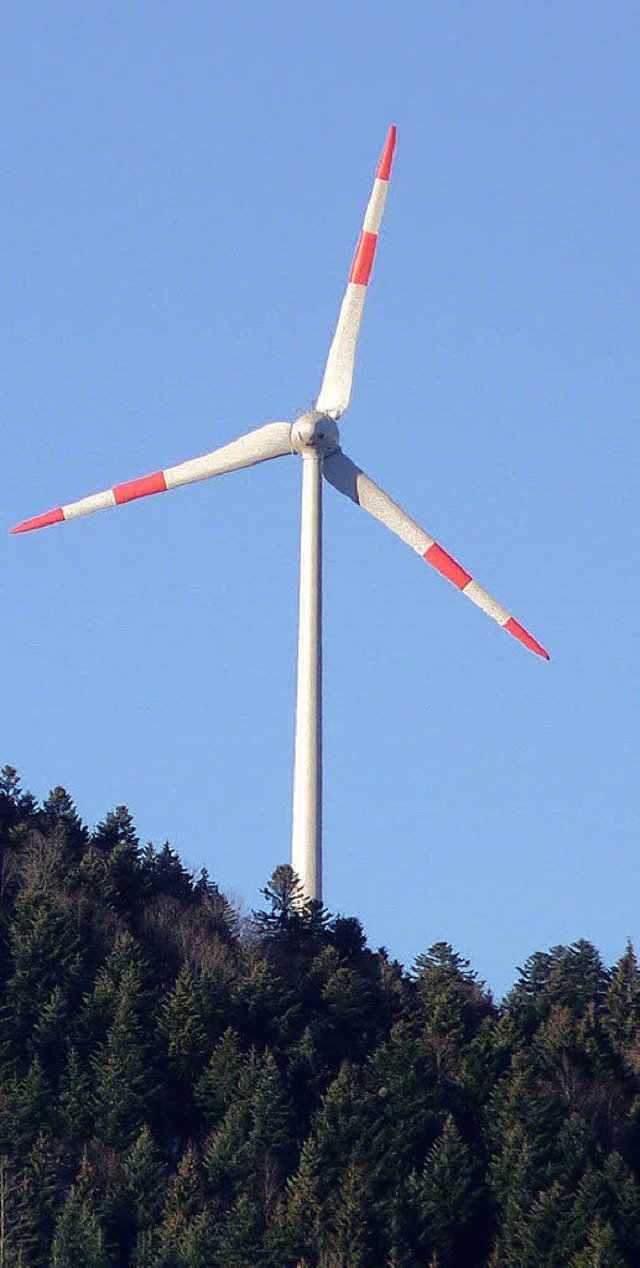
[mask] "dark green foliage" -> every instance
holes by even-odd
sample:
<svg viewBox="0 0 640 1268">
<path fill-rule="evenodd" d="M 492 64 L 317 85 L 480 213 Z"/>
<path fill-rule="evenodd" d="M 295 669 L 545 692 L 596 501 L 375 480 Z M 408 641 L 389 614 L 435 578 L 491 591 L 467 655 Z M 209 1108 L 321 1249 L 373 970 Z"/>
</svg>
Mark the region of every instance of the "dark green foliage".
<svg viewBox="0 0 640 1268">
<path fill-rule="evenodd" d="M 169 845 L 141 848 L 130 813 L 118 806 L 89 835 L 65 789 L 56 788 L 39 808 L 8 765 L 0 774 L 0 1268 L 354 1268 L 632 1268 L 640 1263 L 640 970 L 631 943 L 610 971 L 586 939 L 532 955 L 500 1008 L 465 959 L 443 940 L 428 947 L 408 974 L 382 950 L 370 951 L 360 922 L 305 901 L 291 867 L 278 866 L 264 890 L 265 908 L 244 923 L 204 869 L 196 881 Z"/>
<path fill-rule="evenodd" d="M 140 971 L 134 964 L 123 972 L 113 1004 L 113 1017 L 104 1042 L 97 1051 L 93 1059 L 95 1090 L 95 1117 L 97 1130 L 102 1140 L 115 1147 L 125 1147 L 131 1143 L 149 1117 L 156 1090 L 155 1066 L 153 1045 L 149 1038 L 147 1000 Z"/>
<path fill-rule="evenodd" d="M 43 803 L 39 818 L 43 835 L 53 840 L 60 849 L 64 862 L 68 866 L 78 863 L 89 840 L 89 835 L 78 814 L 72 799 L 63 787 L 57 786 L 50 793 Z"/>
<path fill-rule="evenodd" d="M 477 1262 L 477 1242 L 468 1235 L 473 1226 L 474 1209 L 479 1199 L 479 1170 L 473 1158 L 472 1151 L 463 1139 L 451 1115 L 448 1115 L 439 1136 L 429 1152 L 422 1171 L 412 1177 L 411 1191 L 418 1218 L 418 1225 L 425 1250 L 436 1254 L 438 1263 L 444 1268 Z"/>
<path fill-rule="evenodd" d="M 111 1262 L 106 1250 L 104 1232 L 97 1214 L 96 1181 L 93 1166 L 85 1153 L 82 1158 L 78 1177 L 70 1189 L 58 1216 L 51 1248 L 51 1268 L 77 1268 L 79 1263 L 85 1268 L 111 1268 Z"/>
</svg>

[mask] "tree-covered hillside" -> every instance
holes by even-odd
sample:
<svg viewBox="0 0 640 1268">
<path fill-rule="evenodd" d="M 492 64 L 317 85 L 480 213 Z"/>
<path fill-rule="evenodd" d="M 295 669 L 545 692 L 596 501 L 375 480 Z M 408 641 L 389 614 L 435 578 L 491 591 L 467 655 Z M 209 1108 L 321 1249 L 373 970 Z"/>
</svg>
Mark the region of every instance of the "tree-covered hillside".
<svg viewBox="0 0 640 1268">
<path fill-rule="evenodd" d="M 532 955 L 500 1008 L 465 961 L 445 942 L 430 946 L 407 973 L 382 950 L 370 951 L 359 920 L 300 903 L 291 869 L 279 866 L 265 890 L 264 910 L 243 920 L 205 872 L 195 879 L 168 845 L 141 847 L 129 811 L 120 806 L 89 832 L 62 787 L 38 806 L 9 766 L 0 775 L 0 987 L 0 1268 L 426 1268 L 621 1268 L 640 1264 L 640 972 L 631 944 L 611 970 L 587 940 Z"/>
</svg>

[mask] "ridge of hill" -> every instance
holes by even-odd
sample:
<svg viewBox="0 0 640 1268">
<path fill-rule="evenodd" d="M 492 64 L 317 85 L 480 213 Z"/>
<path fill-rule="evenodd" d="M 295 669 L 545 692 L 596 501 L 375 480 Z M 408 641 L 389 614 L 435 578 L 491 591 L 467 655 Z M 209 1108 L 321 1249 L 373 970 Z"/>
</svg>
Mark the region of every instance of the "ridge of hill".
<svg viewBox="0 0 640 1268">
<path fill-rule="evenodd" d="M 265 909 L 243 919 L 204 870 L 196 879 L 170 847 L 141 846 L 129 810 L 119 806 L 91 831 L 83 824 L 68 793 L 58 786 L 39 806 L 7 765 L 0 781 L 0 1265 L 30 1268 L 330 1268 L 623 1268 L 640 1262 L 640 972 L 631 943 L 610 970 L 588 940 L 532 954 L 500 1007 L 466 961 L 445 942 L 433 944 L 407 972 L 382 949 L 370 950 L 360 922 L 302 900 L 292 868 L 280 865 L 263 891 Z"/>
</svg>

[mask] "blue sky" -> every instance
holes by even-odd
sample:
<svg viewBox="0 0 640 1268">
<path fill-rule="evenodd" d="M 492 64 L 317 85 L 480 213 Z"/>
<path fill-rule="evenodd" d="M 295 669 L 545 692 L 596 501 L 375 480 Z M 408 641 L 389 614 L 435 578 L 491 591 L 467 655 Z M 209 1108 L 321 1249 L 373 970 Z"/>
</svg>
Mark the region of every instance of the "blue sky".
<svg viewBox="0 0 640 1268">
<path fill-rule="evenodd" d="M 142 838 L 171 844 L 252 908 L 274 865 L 289 858 L 300 464 L 284 460 L 21 538 L 7 535 L 19 519 L 208 450 L 267 420 L 294 417 L 315 397 L 385 129 L 398 124 L 396 162 L 363 328 L 352 404 L 341 425 L 343 448 L 551 650 L 550 665 L 526 652 L 364 513 L 325 489 L 325 891 L 329 908 L 361 917 L 372 942 L 408 963 L 436 939 L 451 941 L 500 995 L 530 952 L 588 936 L 611 963 L 639 933 L 637 912 L 638 510 L 640 24 L 636 5 L 434 4 L 212 5 L 168 2 L 12 5 L 3 22 L 4 191 L 0 211 L 4 279 L 2 401 L 1 755 L 38 797 L 62 782 L 90 825 L 119 803 L 129 805 Z"/>
</svg>

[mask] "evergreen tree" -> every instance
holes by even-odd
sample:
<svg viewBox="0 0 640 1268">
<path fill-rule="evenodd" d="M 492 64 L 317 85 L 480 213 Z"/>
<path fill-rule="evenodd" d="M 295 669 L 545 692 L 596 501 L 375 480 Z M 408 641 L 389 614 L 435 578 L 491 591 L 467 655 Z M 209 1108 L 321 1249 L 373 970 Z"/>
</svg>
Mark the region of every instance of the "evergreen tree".
<svg viewBox="0 0 640 1268">
<path fill-rule="evenodd" d="M 145 855 L 145 868 L 150 877 L 152 888 L 154 895 L 168 895 L 184 901 L 189 901 L 193 896 L 193 882 L 191 874 L 183 865 L 178 856 L 166 841 L 158 853 L 152 850 Z"/>
<path fill-rule="evenodd" d="M 169 1067 L 180 1084 L 188 1086 L 202 1066 L 203 1056 L 207 1046 L 207 1038 L 201 992 L 190 967 L 186 963 L 181 969 L 172 991 L 162 1006 L 159 1026 L 164 1040 Z"/>
<path fill-rule="evenodd" d="M 63 853 L 63 857 L 68 864 L 73 865 L 78 863 L 89 842 L 89 835 L 87 830 L 79 816 L 73 800 L 63 787 L 57 785 L 43 802 L 40 818 L 43 832 L 48 836 L 53 836 Z"/>
<path fill-rule="evenodd" d="M 104 1235 L 95 1208 L 95 1178 L 86 1153 L 82 1159 L 79 1175 L 60 1211 L 56 1225 L 51 1248 L 51 1268 L 95 1268 L 112 1268 L 105 1247 Z"/>
<path fill-rule="evenodd" d="M 259 937 L 272 944 L 271 949 L 277 963 L 283 967 L 292 968 L 291 956 L 294 950 L 304 951 L 306 958 L 312 956 L 315 950 L 326 941 L 330 916 L 321 903 L 305 898 L 300 880 L 290 865 L 282 864 L 275 869 L 266 887 L 261 891 L 269 904 L 269 909 L 252 913 L 254 928 Z M 299 972 L 299 962 L 295 960 L 295 972 Z"/>
<path fill-rule="evenodd" d="M 432 1030 L 459 1042 L 471 1038 L 491 1009 L 491 1000 L 469 966 L 469 962 L 455 952 L 447 942 L 438 942 L 416 958 L 414 969 L 418 996 L 428 1024 Z"/>
<path fill-rule="evenodd" d="M 628 1268 L 629 1261 L 624 1260 L 617 1250 L 613 1230 L 608 1222 L 602 1222 L 600 1218 L 596 1217 L 591 1224 L 587 1241 L 583 1249 L 575 1254 L 570 1261 L 569 1268 Z"/>
<path fill-rule="evenodd" d="M 74 1186 L 62 1208 L 53 1237 L 51 1262 L 52 1268 L 76 1268 L 80 1265 L 84 1268 L 111 1268 L 104 1246 L 104 1237 L 97 1218 L 86 1199 L 82 1198 L 81 1194 Z"/>
<path fill-rule="evenodd" d="M 64 1011 L 64 998 L 73 999 L 80 975 L 80 949 L 79 940 L 68 916 L 56 907 L 48 897 L 26 894 L 18 899 L 9 932 L 9 938 L 13 970 L 7 985 L 7 1002 L 10 1019 L 9 1031 L 5 1038 L 5 1043 L 11 1035 L 15 1056 L 32 1050 L 32 1036 L 35 1025 L 42 1022 L 44 1012 L 56 998 L 55 1011 Z"/>
<path fill-rule="evenodd" d="M 126 845 L 136 849 L 139 845 L 139 839 L 136 832 L 131 814 L 126 806 L 118 806 L 115 810 L 108 812 L 105 819 L 96 826 L 91 838 L 93 846 L 108 854 L 118 845 Z"/>
<path fill-rule="evenodd" d="M 352 1158 L 348 1163 L 343 1174 L 332 1222 L 332 1229 L 329 1242 L 329 1258 L 334 1265 L 346 1268 L 367 1268 L 371 1261 L 370 1256 L 371 1234 L 367 1214 L 371 1207 L 371 1194 L 364 1168 Z"/>
<path fill-rule="evenodd" d="M 69 1000 L 61 986 L 55 986 L 34 1027 L 32 1038 L 33 1046 L 50 1078 L 57 1082 L 66 1054 L 66 1047 L 69 1024 Z"/>
<path fill-rule="evenodd" d="M 216 1268 L 247 1268 L 250 1264 L 256 1268 L 265 1263 L 263 1252 L 263 1226 L 257 1202 L 249 1193 L 242 1192 L 227 1213 L 217 1230 L 213 1263 Z M 209 1268 L 203 1262 L 202 1268 Z"/>
<path fill-rule="evenodd" d="M 477 1231 L 472 1228 L 474 1215 L 479 1196 L 477 1168 L 468 1145 L 464 1141 L 451 1115 L 449 1114 L 438 1138 L 429 1153 L 421 1174 L 415 1177 L 412 1185 L 424 1249 L 436 1253 L 440 1268 L 461 1268 L 478 1262 L 478 1244 Z"/>
<path fill-rule="evenodd" d="M 241 1048 L 240 1039 L 237 1031 L 229 1026 L 218 1042 L 195 1087 L 195 1098 L 204 1115 L 206 1126 L 210 1128 L 217 1124 L 229 1108 L 236 1094 L 243 1068 L 245 1058 Z"/>
<path fill-rule="evenodd" d="M 2 844 L 9 844 L 8 829 L 12 828 L 18 821 L 20 800 L 21 795 L 20 782 L 16 769 L 9 765 L 5 765 L 0 772 L 0 832 L 7 834 Z"/>
<path fill-rule="evenodd" d="M 607 990 L 603 1023 L 605 1029 L 616 1047 L 624 1056 L 631 1069 L 637 1074 L 639 1064 L 635 1047 L 635 1043 L 640 1029 L 640 970 L 632 943 L 629 939 L 624 953 L 613 969 Z"/>
<path fill-rule="evenodd" d="M 160 1217 L 166 1197 L 167 1183 L 166 1169 L 149 1127 L 146 1123 L 124 1157 L 124 1172 L 126 1183 L 126 1193 L 132 1213 L 136 1235 L 152 1232 L 160 1221 Z M 144 1239 L 138 1237 L 141 1246 Z"/>
<path fill-rule="evenodd" d="M 21 1173 L 18 1160 L 3 1152 L 0 1156 L 0 1268 L 9 1268 L 12 1263 L 18 1264 L 21 1253 L 21 1237 L 24 1207 L 21 1182 Z"/>
<path fill-rule="evenodd" d="M 105 1041 L 94 1058 L 95 1096 L 96 1123 L 104 1141 L 122 1148 L 133 1141 L 148 1118 L 157 1094 L 154 1054 L 146 1038 L 150 1026 L 146 1006 L 146 996 L 140 973 L 132 964 L 122 975 L 115 1004 L 114 1017 Z"/>
<path fill-rule="evenodd" d="M 65 1067 L 61 1073 L 59 1103 L 61 1123 L 66 1138 L 75 1145 L 88 1139 L 92 1133 L 93 1117 L 92 1082 L 88 1071 L 82 1061 L 76 1048 L 72 1046 L 69 1050 Z"/>
<path fill-rule="evenodd" d="M 96 875 L 101 873 L 101 892 L 106 901 L 110 901 L 120 911 L 139 914 L 149 893 L 148 879 L 143 866 L 140 845 L 131 814 L 126 806 L 119 806 L 97 825 L 92 835 L 91 844 L 102 863 L 102 869 L 98 864 Z"/>
<path fill-rule="evenodd" d="M 207 1144 L 205 1160 L 210 1187 L 221 1205 L 228 1206 L 242 1190 L 252 1194 L 264 1225 L 269 1221 L 279 1189 L 292 1161 L 292 1133 L 283 1081 L 272 1053 L 268 1052 L 263 1056 L 253 1051 L 246 1057 L 235 1097 L 219 1127 L 212 1133 Z"/>
<path fill-rule="evenodd" d="M 211 1234 L 206 1207 L 204 1180 L 200 1160 L 193 1146 L 188 1146 L 180 1160 L 177 1172 L 169 1188 L 164 1208 L 159 1234 L 159 1249 L 158 1268 L 183 1268 L 206 1268 L 205 1261 L 199 1262 L 204 1237 Z"/>
<path fill-rule="evenodd" d="M 32 1268 L 49 1268 L 49 1250 L 57 1217 L 64 1199 L 68 1171 L 60 1144 L 49 1131 L 41 1130 L 37 1135 L 28 1153 L 22 1162 L 22 1180 L 20 1192 L 20 1204 L 19 1235 L 13 1245 L 17 1263 L 21 1254 Z"/>
</svg>

